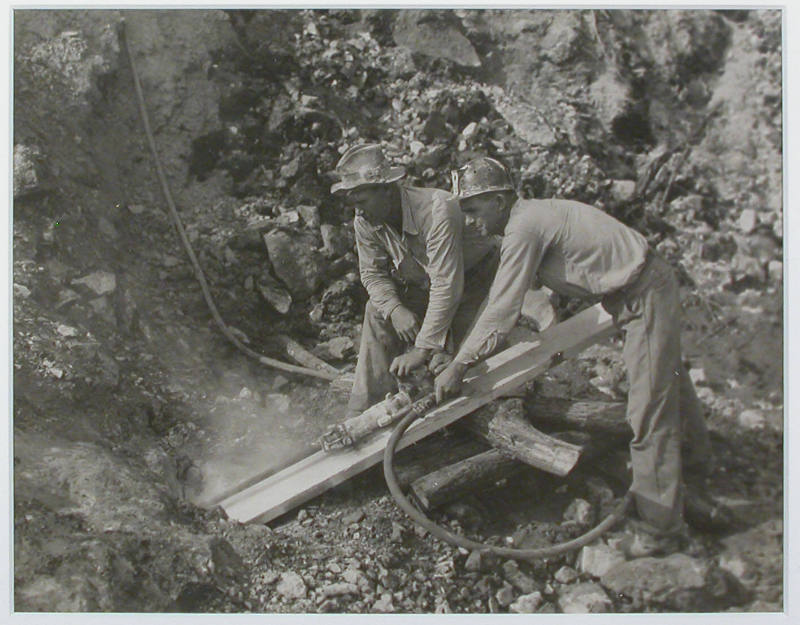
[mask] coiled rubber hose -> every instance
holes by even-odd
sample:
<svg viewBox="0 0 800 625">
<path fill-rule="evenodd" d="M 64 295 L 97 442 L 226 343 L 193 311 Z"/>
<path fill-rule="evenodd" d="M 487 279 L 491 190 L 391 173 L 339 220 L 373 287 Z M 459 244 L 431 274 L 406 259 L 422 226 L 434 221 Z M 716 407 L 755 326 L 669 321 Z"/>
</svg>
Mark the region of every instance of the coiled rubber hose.
<svg viewBox="0 0 800 625">
<path fill-rule="evenodd" d="M 451 532 L 432 521 L 409 501 L 400 488 L 394 470 L 393 461 L 397 443 L 417 416 L 412 413 L 403 418 L 394 429 L 385 448 L 383 466 L 385 479 L 390 492 L 398 505 L 409 517 L 436 537 L 453 545 L 473 551 L 488 552 L 504 557 L 522 560 L 530 560 L 552 557 L 576 550 L 592 542 L 621 520 L 632 500 L 632 493 L 628 491 L 616 508 L 599 524 L 584 534 L 568 541 L 543 548 L 529 549 L 510 548 L 484 544 Z"/>
<path fill-rule="evenodd" d="M 282 371 L 310 376 L 330 381 L 336 379 L 338 375 L 328 372 L 294 365 L 264 356 L 247 347 L 230 330 L 222 318 L 214 302 L 202 269 L 192 247 L 176 209 L 168 183 L 159 158 L 146 109 L 141 85 L 127 37 L 125 20 L 121 19 L 119 26 L 119 37 L 123 44 L 129 63 L 133 79 L 140 114 L 148 143 L 161 187 L 169 208 L 170 215 L 194 270 L 195 275 L 200 285 L 204 298 L 213 318 L 224 336 L 237 348 L 248 356 L 257 360 L 262 364 Z"/>
</svg>

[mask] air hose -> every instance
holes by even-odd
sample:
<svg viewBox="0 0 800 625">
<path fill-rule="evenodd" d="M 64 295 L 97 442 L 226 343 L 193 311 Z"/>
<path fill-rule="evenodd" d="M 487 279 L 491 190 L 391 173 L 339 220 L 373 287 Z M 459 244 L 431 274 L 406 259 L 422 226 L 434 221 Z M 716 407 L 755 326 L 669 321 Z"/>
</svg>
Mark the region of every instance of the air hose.
<svg viewBox="0 0 800 625">
<path fill-rule="evenodd" d="M 213 318 L 224 336 L 237 348 L 248 356 L 257 360 L 262 364 L 285 372 L 301 374 L 331 381 L 337 378 L 337 374 L 294 365 L 261 355 L 243 344 L 233 333 L 223 320 L 214 302 L 205 277 L 179 216 L 164 172 L 159 158 L 146 109 L 145 102 L 139 78 L 126 33 L 126 23 L 123 17 L 119 25 L 119 37 L 123 44 L 129 63 L 136 93 L 139 110 L 150 150 L 153 158 L 158 178 L 174 224 L 194 270 L 195 275 L 200 285 L 204 298 Z"/>
<path fill-rule="evenodd" d="M 419 417 L 411 412 L 399 422 L 391 434 L 384 451 L 383 469 L 387 485 L 398 506 L 414 521 L 437 538 L 453 545 L 473 551 L 488 552 L 503 557 L 521 560 L 530 560 L 554 557 L 580 548 L 592 542 L 620 521 L 624 516 L 632 500 L 632 493 L 628 491 L 616 508 L 599 524 L 582 535 L 568 541 L 542 548 L 528 549 L 501 547 L 478 542 L 452 532 L 433 522 L 415 506 L 411 502 L 403 493 L 396 476 L 393 464 L 397 443 L 414 420 Z"/>
</svg>

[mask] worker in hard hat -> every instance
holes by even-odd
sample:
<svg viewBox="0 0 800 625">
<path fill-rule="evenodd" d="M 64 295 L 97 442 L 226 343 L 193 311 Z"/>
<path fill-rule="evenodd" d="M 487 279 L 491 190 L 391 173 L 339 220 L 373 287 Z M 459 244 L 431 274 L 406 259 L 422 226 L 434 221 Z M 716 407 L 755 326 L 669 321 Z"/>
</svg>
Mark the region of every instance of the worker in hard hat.
<svg viewBox="0 0 800 625">
<path fill-rule="evenodd" d="M 486 304 L 452 361 L 435 379 L 437 401 L 459 390 L 466 367 L 492 353 L 518 320 L 525 292 L 535 277 L 556 293 L 602 303 L 625 334 L 623 353 L 629 384 L 627 417 L 634 434 L 630 447 L 633 477 L 632 489 L 639 518 L 628 555 L 641 556 L 667 550 L 684 531 L 682 496 L 681 419 L 695 459 L 710 459 L 710 446 L 702 409 L 691 381 L 681 362 L 680 335 L 680 304 L 677 278 L 672 268 L 648 244 L 644 236 L 593 206 L 566 199 L 520 199 L 514 190 L 506 168 L 495 159 L 479 157 L 454 173 L 454 189 L 468 225 L 485 235 L 503 235 L 500 261 Z"/>
<path fill-rule="evenodd" d="M 365 311 L 355 377 L 348 405 L 347 417 L 359 414 L 397 389 L 395 380 L 426 364 L 436 367 L 436 360 L 454 341 L 463 338 L 491 282 L 498 255 L 498 239 L 465 236 L 458 200 L 449 191 L 411 186 L 404 182 L 405 170 L 401 167 L 391 166 L 379 145 L 369 144 L 350 148 L 343 154 L 334 171 L 341 180 L 331 187 L 331 193 L 342 194 L 355 209 L 354 225 L 361 281 L 369 296 Z"/>
</svg>

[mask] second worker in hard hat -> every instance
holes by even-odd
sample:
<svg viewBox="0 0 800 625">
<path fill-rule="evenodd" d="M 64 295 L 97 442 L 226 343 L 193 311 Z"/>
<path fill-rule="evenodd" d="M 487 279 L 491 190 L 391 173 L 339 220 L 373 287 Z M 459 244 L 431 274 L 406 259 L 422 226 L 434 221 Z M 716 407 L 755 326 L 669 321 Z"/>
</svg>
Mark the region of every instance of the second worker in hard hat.
<svg viewBox="0 0 800 625">
<path fill-rule="evenodd" d="M 466 367 L 492 353 L 518 320 L 525 293 L 535 278 L 558 294 L 601 302 L 625 333 L 623 353 L 630 388 L 626 415 L 635 435 L 630 445 L 633 476 L 632 489 L 640 521 L 628 555 L 648 555 L 664 549 L 683 530 L 682 501 L 681 417 L 684 421 L 685 437 L 692 445 L 694 460 L 710 457 L 708 436 L 697 395 L 681 361 L 679 292 L 675 272 L 648 244 L 644 236 L 593 206 L 566 199 L 520 199 L 513 189 L 506 168 L 494 159 L 481 157 L 454 173 L 454 191 L 459 199 L 468 226 L 486 235 L 503 235 L 500 261 L 486 304 L 452 362 L 435 379 L 437 401 L 459 389 Z"/>
<path fill-rule="evenodd" d="M 491 282 L 497 258 L 497 241 L 483 237 L 465 238 L 462 215 L 457 198 L 445 190 L 412 186 L 404 182 L 405 169 L 390 165 L 379 145 L 369 144 L 351 148 L 343 154 L 334 171 L 341 180 L 331 187 L 331 193 L 346 194 L 346 199 L 355 209 L 354 225 L 361 281 L 369 296 L 365 311 L 355 377 L 348 405 L 348 416 L 359 414 L 397 389 L 395 377 L 402 377 L 444 352 L 449 342 L 463 338 Z"/>
</svg>

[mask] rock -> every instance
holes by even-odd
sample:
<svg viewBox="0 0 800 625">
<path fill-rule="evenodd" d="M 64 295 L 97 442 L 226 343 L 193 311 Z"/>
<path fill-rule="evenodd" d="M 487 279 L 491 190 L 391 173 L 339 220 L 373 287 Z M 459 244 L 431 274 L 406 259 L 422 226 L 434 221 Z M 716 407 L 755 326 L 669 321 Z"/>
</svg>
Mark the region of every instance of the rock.
<svg viewBox="0 0 800 625">
<path fill-rule="evenodd" d="M 615 567 L 602 576 L 601 583 L 616 594 L 629 598 L 637 610 L 647 606 L 656 605 L 679 611 L 711 611 L 734 599 L 729 594 L 729 587 L 720 571 L 707 562 L 681 553 L 677 553 L 664 558 L 641 558 L 623 563 Z"/>
<path fill-rule="evenodd" d="M 515 594 L 512 586 L 506 582 L 505 582 L 501 588 L 496 592 L 495 597 L 499 605 L 503 607 L 507 607 L 513 602 Z"/>
<path fill-rule="evenodd" d="M 269 393 L 264 396 L 264 403 L 272 412 L 276 412 L 284 415 L 289 413 L 291 402 L 289 397 L 285 395 L 276 393 Z"/>
<path fill-rule="evenodd" d="M 738 251 L 734 256 L 731 261 L 730 267 L 732 278 L 736 281 L 748 278 L 759 283 L 764 282 L 765 274 L 763 265 L 758 259 Z"/>
<path fill-rule="evenodd" d="M 692 368 L 688 372 L 693 384 L 696 385 L 706 385 L 708 382 L 706 374 L 704 368 Z"/>
<path fill-rule="evenodd" d="M 400 12 L 393 26 L 393 37 L 398 46 L 404 46 L 415 53 L 449 60 L 459 65 L 470 67 L 480 67 L 481 61 L 469 40 L 461 33 L 459 20 L 451 12 L 409 9 Z"/>
<path fill-rule="evenodd" d="M 775 601 L 780 599 L 780 589 L 773 590 L 777 596 L 768 596 L 762 586 L 769 589 L 771 580 L 782 578 L 784 565 L 783 548 L 783 523 L 781 519 L 775 519 L 762 523 L 743 532 L 731 535 L 721 540 L 723 549 L 719 557 L 719 566 L 733 576 L 748 590 L 758 595 L 760 599 Z"/>
<path fill-rule="evenodd" d="M 276 274 L 286 286 L 292 297 L 304 300 L 314 293 L 320 284 L 324 273 L 325 264 L 323 256 L 316 249 L 316 242 L 313 236 L 307 233 L 297 233 L 289 234 L 281 230 L 275 229 L 264 235 L 264 239 L 273 268 Z"/>
<path fill-rule="evenodd" d="M 774 235 L 777 239 L 782 240 L 783 238 L 783 219 L 779 215 L 772 225 L 772 230 Z"/>
<path fill-rule="evenodd" d="M 576 570 L 571 567 L 567 566 L 563 566 L 554 574 L 554 579 L 560 583 L 565 584 L 569 584 L 573 582 L 578 578 L 578 574 Z"/>
<path fill-rule="evenodd" d="M 561 609 L 564 613 L 607 613 L 612 607 L 612 603 L 603 588 L 595 582 L 586 582 L 580 584 L 564 587 L 559 595 L 558 602 Z"/>
<path fill-rule="evenodd" d="M 626 202 L 631 200 L 634 198 L 636 187 L 636 182 L 632 180 L 613 180 L 610 189 L 610 193 L 614 199 L 620 202 Z"/>
<path fill-rule="evenodd" d="M 113 292 L 116 288 L 116 277 L 113 273 L 102 271 L 97 271 L 81 278 L 72 280 L 71 284 L 74 286 L 85 286 L 98 295 L 102 295 Z"/>
<path fill-rule="evenodd" d="M 301 576 L 294 572 L 286 572 L 281 574 L 280 579 L 276 587 L 276 592 L 283 597 L 290 600 L 295 599 L 302 599 L 306 597 L 307 593 L 307 587 Z"/>
<path fill-rule="evenodd" d="M 313 229 L 320 227 L 320 216 L 318 207 L 311 205 L 300 205 L 295 208 L 305 224 L 309 227 Z"/>
<path fill-rule="evenodd" d="M 612 548 L 604 543 L 601 542 L 584 546 L 580 552 L 577 565 L 579 571 L 600 578 L 617 565 L 626 561 L 624 555 L 617 550 Z"/>
<path fill-rule="evenodd" d="M 347 583 L 356 585 L 362 593 L 370 591 L 371 584 L 368 578 L 360 571 L 354 568 L 348 568 L 342 573 L 342 577 Z"/>
<path fill-rule="evenodd" d="M 509 612 L 519 614 L 534 613 L 543 601 L 541 593 L 537 591 L 532 593 L 522 595 L 509 606 Z"/>
<path fill-rule="evenodd" d="M 376 600 L 371 607 L 371 611 L 377 613 L 393 613 L 395 610 L 392 601 L 392 594 L 388 592 L 381 593 L 380 599 Z"/>
<path fill-rule="evenodd" d="M 614 492 L 602 478 L 595 476 L 590 476 L 587 480 L 585 484 L 590 494 L 590 498 L 599 506 L 606 506 L 614 501 Z"/>
<path fill-rule="evenodd" d="M 594 509 L 590 503 L 582 499 L 578 498 L 571 502 L 563 514 L 563 520 L 566 522 L 574 522 L 583 527 L 587 527 L 592 524 L 594 517 Z"/>
<path fill-rule="evenodd" d="M 418 71 L 413 60 L 413 55 L 410 49 L 403 47 L 397 47 L 389 57 L 389 63 L 386 69 L 390 79 L 408 78 L 414 75 Z"/>
<path fill-rule="evenodd" d="M 38 147 L 15 144 L 13 154 L 13 197 L 18 198 L 39 190 L 40 186 L 40 176 L 37 171 L 41 157 L 41 153 Z"/>
<path fill-rule="evenodd" d="M 766 417 L 762 411 L 755 409 L 749 409 L 741 412 L 738 417 L 738 421 L 741 426 L 750 429 L 763 428 L 767 423 Z"/>
<path fill-rule="evenodd" d="M 326 585 L 320 588 L 318 592 L 325 598 L 350 594 L 355 595 L 359 595 L 359 587 L 353 583 L 343 582 L 345 583 L 334 583 Z"/>
<path fill-rule="evenodd" d="M 525 294 L 521 311 L 521 315 L 534 324 L 538 332 L 541 332 L 553 325 L 557 319 L 557 315 L 550 299 L 550 291 L 547 289 L 530 289 Z"/>
<path fill-rule="evenodd" d="M 395 543 L 402 542 L 403 536 L 406 529 L 399 523 L 392 521 L 392 530 L 391 535 L 389 541 Z"/>
<path fill-rule="evenodd" d="M 341 521 L 344 526 L 360 522 L 364 517 L 364 512 L 361 510 L 357 510 L 342 517 Z"/>
<path fill-rule="evenodd" d="M 354 353 L 355 347 L 352 339 L 345 336 L 332 338 L 322 343 L 318 344 L 314 350 L 315 354 L 324 360 L 328 358 L 336 360 L 343 360 Z"/>
<path fill-rule="evenodd" d="M 465 570 L 473 572 L 477 572 L 481 570 L 481 552 L 476 550 L 470 553 L 464 565 Z"/>
<path fill-rule="evenodd" d="M 110 239 L 116 239 L 120 236 L 117 230 L 111 222 L 111 221 L 104 216 L 101 216 L 98 220 L 98 228 L 101 233 Z"/>
<path fill-rule="evenodd" d="M 744 209 L 740 214 L 738 221 L 738 226 L 740 231 L 745 234 L 750 234 L 755 229 L 758 224 L 758 217 L 756 211 L 752 209 Z"/>
<path fill-rule="evenodd" d="M 769 277 L 771 281 L 776 282 L 783 282 L 783 263 L 778 260 L 771 260 L 768 264 L 767 272 Z"/>
<path fill-rule="evenodd" d="M 529 594 L 538 590 L 538 585 L 534 580 L 520 570 L 516 561 L 509 560 L 503 564 L 502 568 L 505 579 L 525 594 Z"/>
<path fill-rule="evenodd" d="M 58 324 L 56 330 L 59 335 L 66 337 L 73 337 L 78 336 L 79 332 L 76 328 L 62 324 Z"/>
<path fill-rule="evenodd" d="M 345 276 L 344 278 L 337 280 L 326 289 L 322 295 L 321 302 L 324 307 L 324 318 L 329 321 L 341 321 L 350 320 L 361 312 L 363 304 L 362 289 L 359 283 Z"/>
<path fill-rule="evenodd" d="M 227 540 L 217 537 L 212 538 L 209 546 L 211 554 L 211 558 L 214 568 L 214 573 L 217 578 L 235 580 L 242 580 L 247 573 L 247 569 L 241 557 Z"/>
<path fill-rule="evenodd" d="M 473 137 L 477 133 L 478 129 L 478 124 L 473 121 L 468 124 L 464 128 L 460 134 L 467 140 Z"/>
<path fill-rule="evenodd" d="M 282 284 L 277 281 L 265 271 L 261 275 L 256 283 L 256 287 L 264 299 L 280 314 L 285 314 L 290 310 L 292 302 L 292 297 Z"/>
<path fill-rule="evenodd" d="M 20 284 L 14 283 L 13 288 L 14 297 L 18 297 L 22 299 L 27 299 L 31 295 L 31 291 L 25 286 Z"/>
</svg>

